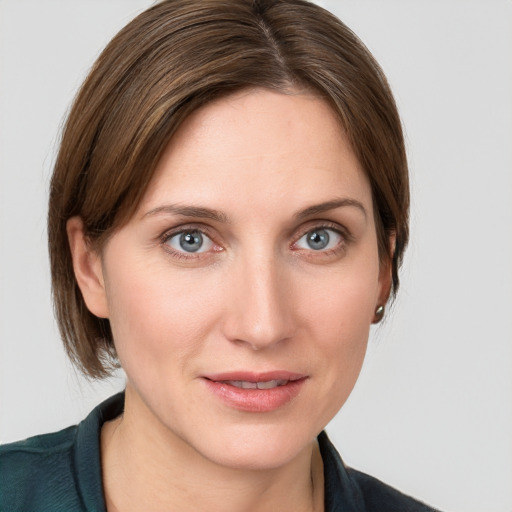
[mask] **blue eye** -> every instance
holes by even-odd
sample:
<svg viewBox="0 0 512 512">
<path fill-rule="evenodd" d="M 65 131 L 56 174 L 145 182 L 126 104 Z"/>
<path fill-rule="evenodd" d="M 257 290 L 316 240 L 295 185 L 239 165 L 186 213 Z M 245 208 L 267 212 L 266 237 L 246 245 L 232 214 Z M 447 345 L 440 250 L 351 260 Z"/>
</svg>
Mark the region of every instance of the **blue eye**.
<svg viewBox="0 0 512 512">
<path fill-rule="evenodd" d="M 169 237 L 166 243 L 173 249 L 180 252 L 193 253 L 200 253 L 208 251 L 212 247 L 213 243 L 205 234 L 197 230 L 189 230 L 187 231 L 183 231 Z"/>
<path fill-rule="evenodd" d="M 316 228 L 309 231 L 298 240 L 297 246 L 302 249 L 308 249 L 316 251 L 328 250 L 336 247 L 340 242 L 342 238 L 341 234 L 332 229 L 324 228 Z"/>
</svg>

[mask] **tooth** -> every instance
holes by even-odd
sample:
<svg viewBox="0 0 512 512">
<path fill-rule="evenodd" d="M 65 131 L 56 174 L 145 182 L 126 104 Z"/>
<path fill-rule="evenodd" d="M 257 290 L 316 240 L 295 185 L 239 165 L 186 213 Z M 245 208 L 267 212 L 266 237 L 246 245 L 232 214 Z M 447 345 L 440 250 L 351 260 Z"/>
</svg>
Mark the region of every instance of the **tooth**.
<svg viewBox="0 0 512 512">
<path fill-rule="evenodd" d="M 244 389 L 270 389 L 281 386 L 287 384 L 288 380 L 271 380 L 269 381 L 260 382 L 240 381 L 225 381 L 226 384 L 239 388 Z"/>
<path fill-rule="evenodd" d="M 288 381 L 284 380 L 270 380 L 272 381 L 260 382 L 257 383 L 258 389 L 269 389 L 285 385 Z"/>
<path fill-rule="evenodd" d="M 275 387 L 278 385 L 278 381 L 276 380 L 269 380 L 271 381 L 262 382 L 258 382 L 257 385 L 258 389 L 270 389 Z"/>
<path fill-rule="evenodd" d="M 235 387 L 245 389 L 255 389 L 257 388 L 257 384 L 252 382 L 244 381 L 224 381 L 228 384 Z"/>
</svg>

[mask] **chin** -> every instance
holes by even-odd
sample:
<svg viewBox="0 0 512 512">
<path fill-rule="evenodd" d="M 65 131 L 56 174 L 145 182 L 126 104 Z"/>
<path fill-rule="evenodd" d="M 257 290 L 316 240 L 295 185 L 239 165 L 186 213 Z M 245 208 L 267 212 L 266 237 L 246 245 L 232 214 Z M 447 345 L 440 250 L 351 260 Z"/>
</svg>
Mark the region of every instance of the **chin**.
<svg viewBox="0 0 512 512">
<path fill-rule="evenodd" d="M 297 432 L 297 429 L 290 425 L 246 425 L 233 428 L 222 434 L 217 431 L 211 431 L 209 435 L 204 435 L 194 448 L 203 456 L 219 466 L 240 470 L 252 470 L 257 471 L 277 469 L 286 465 L 301 455 L 309 456 L 316 441 L 316 437 L 320 431 L 315 433 Z"/>
</svg>

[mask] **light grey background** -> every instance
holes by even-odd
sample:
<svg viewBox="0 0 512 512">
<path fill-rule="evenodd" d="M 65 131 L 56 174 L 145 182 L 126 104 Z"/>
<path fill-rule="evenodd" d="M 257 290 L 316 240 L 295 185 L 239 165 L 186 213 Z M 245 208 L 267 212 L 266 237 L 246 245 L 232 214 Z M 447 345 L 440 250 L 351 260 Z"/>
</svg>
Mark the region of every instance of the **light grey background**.
<svg viewBox="0 0 512 512">
<path fill-rule="evenodd" d="M 373 332 L 366 364 L 351 399 L 327 429 L 347 462 L 445 510 L 457 512 L 512 512 L 512 2 L 505 0 L 332 0 L 319 3 L 333 11 L 361 37 L 382 64 L 393 87 L 406 128 L 412 179 L 412 238 L 405 265 L 399 299 L 385 323 Z M 102 384 L 92 384 L 80 378 L 66 361 L 52 316 L 45 225 L 48 182 L 63 117 L 79 84 L 102 47 L 132 17 L 153 2 L 146 0 L 0 0 L 0 441 L 4 442 L 67 426 L 80 420 L 97 402 L 123 386 L 122 376 Z"/>
</svg>

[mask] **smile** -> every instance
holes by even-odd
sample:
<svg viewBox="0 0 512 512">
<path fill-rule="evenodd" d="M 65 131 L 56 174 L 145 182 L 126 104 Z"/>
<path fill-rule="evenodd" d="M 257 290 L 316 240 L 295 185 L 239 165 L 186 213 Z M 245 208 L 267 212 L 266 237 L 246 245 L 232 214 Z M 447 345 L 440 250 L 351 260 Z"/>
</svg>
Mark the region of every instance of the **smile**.
<svg viewBox="0 0 512 512">
<path fill-rule="evenodd" d="M 304 385 L 308 379 L 305 375 L 282 371 L 257 374 L 249 372 L 240 372 L 205 376 L 203 379 L 209 392 L 224 406 L 244 412 L 258 413 L 269 412 L 282 408 L 294 400 L 300 393 Z"/>
<path fill-rule="evenodd" d="M 224 383 L 238 388 L 245 389 L 270 389 L 274 388 L 288 384 L 289 380 L 272 380 L 259 382 L 243 381 L 239 381 L 231 380 L 229 381 L 223 381 Z"/>
</svg>

